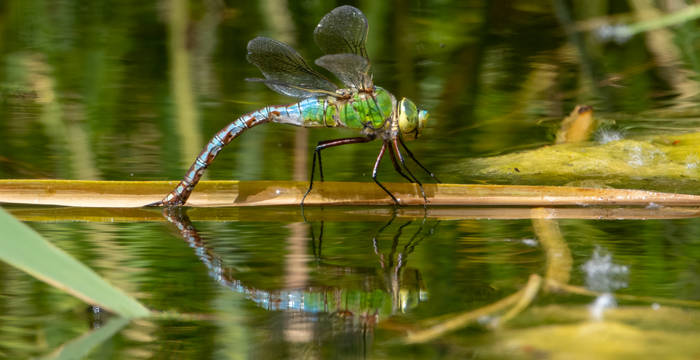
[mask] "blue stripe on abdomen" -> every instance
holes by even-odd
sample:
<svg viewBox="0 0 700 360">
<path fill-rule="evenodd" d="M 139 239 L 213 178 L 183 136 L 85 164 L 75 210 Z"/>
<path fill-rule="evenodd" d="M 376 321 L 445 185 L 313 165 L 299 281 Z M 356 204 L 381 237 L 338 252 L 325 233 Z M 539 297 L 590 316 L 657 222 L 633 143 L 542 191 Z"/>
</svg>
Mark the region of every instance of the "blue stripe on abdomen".
<svg viewBox="0 0 700 360">
<path fill-rule="evenodd" d="M 198 156 L 190 167 L 181 181 L 172 192 L 167 195 L 162 201 L 164 205 L 168 206 L 184 204 L 189 197 L 194 186 L 198 183 L 202 176 L 204 171 L 215 158 L 223 147 L 246 130 L 252 127 L 272 120 L 268 115 L 275 111 L 273 107 L 266 107 L 266 108 L 247 114 L 235 120 L 215 134 Z"/>
</svg>

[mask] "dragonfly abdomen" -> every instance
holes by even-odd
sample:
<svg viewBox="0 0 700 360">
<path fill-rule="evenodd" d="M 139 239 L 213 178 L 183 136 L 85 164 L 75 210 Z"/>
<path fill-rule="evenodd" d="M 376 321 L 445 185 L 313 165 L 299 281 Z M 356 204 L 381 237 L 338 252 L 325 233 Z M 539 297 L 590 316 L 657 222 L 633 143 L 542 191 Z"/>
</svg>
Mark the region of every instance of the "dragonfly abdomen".
<svg viewBox="0 0 700 360">
<path fill-rule="evenodd" d="M 222 148 L 248 129 L 257 125 L 272 121 L 278 112 L 278 107 L 268 107 L 243 115 L 229 124 L 214 135 L 197 157 L 186 173 L 184 177 L 172 192 L 167 195 L 160 203 L 171 205 L 183 205 L 189 197 L 194 187 L 200 180 L 205 169 L 211 164 Z"/>
</svg>

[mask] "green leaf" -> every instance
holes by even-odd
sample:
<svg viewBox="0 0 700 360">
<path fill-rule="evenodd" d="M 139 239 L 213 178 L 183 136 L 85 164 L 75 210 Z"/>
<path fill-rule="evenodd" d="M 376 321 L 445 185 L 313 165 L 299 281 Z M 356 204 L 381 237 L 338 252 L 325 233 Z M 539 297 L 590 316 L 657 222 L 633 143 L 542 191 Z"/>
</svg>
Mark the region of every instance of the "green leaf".
<svg viewBox="0 0 700 360">
<path fill-rule="evenodd" d="M 129 323 L 129 319 L 125 318 L 116 318 L 110 320 L 103 326 L 77 338 L 65 344 L 55 351 L 42 359 L 82 359 L 86 357 L 90 351 L 111 337 Z"/>
<path fill-rule="evenodd" d="M 143 317 L 149 315 L 150 311 L 140 303 L 117 288 L 111 285 L 92 270 L 46 240 L 32 229 L 14 218 L 4 210 L 0 208 L 0 259 L 37 278 L 55 287 L 63 290 L 79 298 L 88 303 L 100 306 L 127 318 Z"/>
</svg>

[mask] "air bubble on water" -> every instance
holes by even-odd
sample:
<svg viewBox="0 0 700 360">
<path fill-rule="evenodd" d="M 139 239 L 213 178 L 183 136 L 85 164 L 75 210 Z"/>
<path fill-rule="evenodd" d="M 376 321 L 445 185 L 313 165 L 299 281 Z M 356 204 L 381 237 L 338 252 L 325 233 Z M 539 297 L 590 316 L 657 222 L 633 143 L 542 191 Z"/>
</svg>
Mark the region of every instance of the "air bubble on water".
<svg viewBox="0 0 700 360">
<path fill-rule="evenodd" d="M 612 255 L 598 246 L 595 249 L 590 259 L 580 267 L 585 274 L 585 280 L 586 286 L 589 290 L 603 292 L 610 292 L 618 289 L 627 287 L 627 277 L 629 270 L 627 266 L 612 263 Z"/>
<path fill-rule="evenodd" d="M 612 294 L 610 293 L 603 293 L 595 299 L 593 303 L 589 306 L 589 310 L 592 318 L 599 321 L 603 319 L 603 314 L 606 309 L 613 308 L 617 306 L 617 304 Z"/>
<path fill-rule="evenodd" d="M 526 238 L 521 240 L 522 243 L 528 246 L 534 247 L 538 245 L 538 241 L 536 239 L 530 238 Z"/>
<path fill-rule="evenodd" d="M 644 157 L 641 146 L 633 146 L 630 150 L 628 164 L 635 167 L 639 167 L 644 165 Z"/>
<path fill-rule="evenodd" d="M 591 258 L 580 267 L 585 274 L 585 279 L 586 287 L 590 290 L 602 292 L 589 307 L 590 314 L 593 319 L 602 320 L 604 311 L 609 308 L 615 307 L 616 303 L 614 297 L 611 292 L 628 286 L 626 280 L 629 270 L 627 266 L 612 263 L 612 255 L 598 245 L 593 252 Z"/>
<path fill-rule="evenodd" d="M 606 144 L 610 142 L 621 140 L 625 137 L 622 132 L 618 130 L 606 129 L 607 130 L 602 130 L 596 133 L 595 140 L 600 144 Z"/>
<path fill-rule="evenodd" d="M 664 161 L 665 157 L 664 153 L 655 148 L 650 149 L 646 149 L 640 145 L 632 145 L 625 148 L 628 158 L 627 163 L 631 166 L 635 167 L 639 167 L 651 164 L 653 162 L 660 162 Z"/>
</svg>

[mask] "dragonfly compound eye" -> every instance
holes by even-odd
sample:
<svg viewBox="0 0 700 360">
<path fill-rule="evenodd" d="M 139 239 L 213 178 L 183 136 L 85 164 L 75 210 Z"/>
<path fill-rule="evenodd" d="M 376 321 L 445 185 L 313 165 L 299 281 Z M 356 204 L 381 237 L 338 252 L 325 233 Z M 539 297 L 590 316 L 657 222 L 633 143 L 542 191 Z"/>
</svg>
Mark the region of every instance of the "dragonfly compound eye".
<svg viewBox="0 0 700 360">
<path fill-rule="evenodd" d="M 398 108 L 399 128 L 402 134 L 406 135 L 410 137 L 414 137 L 417 129 L 419 129 L 419 114 L 416 105 L 410 100 L 404 97 L 400 102 Z"/>
</svg>

